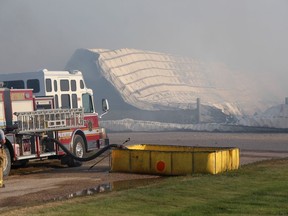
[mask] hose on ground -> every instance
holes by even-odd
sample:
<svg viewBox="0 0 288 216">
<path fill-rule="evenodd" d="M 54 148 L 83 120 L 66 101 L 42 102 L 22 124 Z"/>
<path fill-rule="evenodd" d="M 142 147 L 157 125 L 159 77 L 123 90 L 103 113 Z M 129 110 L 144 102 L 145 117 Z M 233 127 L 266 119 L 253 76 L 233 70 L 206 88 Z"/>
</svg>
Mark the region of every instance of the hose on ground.
<svg viewBox="0 0 288 216">
<path fill-rule="evenodd" d="M 94 154 L 86 158 L 80 158 L 76 156 L 67 149 L 62 143 L 57 140 L 53 138 L 48 137 L 44 137 L 42 141 L 44 142 L 49 141 L 55 142 L 66 154 L 70 156 L 74 159 L 78 161 L 85 162 L 92 160 L 98 157 L 106 151 L 110 149 L 110 148 L 114 148 L 125 149 L 126 147 L 124 145 L 120 144 L 110 144 L 102 148 Z"/>
</svg>

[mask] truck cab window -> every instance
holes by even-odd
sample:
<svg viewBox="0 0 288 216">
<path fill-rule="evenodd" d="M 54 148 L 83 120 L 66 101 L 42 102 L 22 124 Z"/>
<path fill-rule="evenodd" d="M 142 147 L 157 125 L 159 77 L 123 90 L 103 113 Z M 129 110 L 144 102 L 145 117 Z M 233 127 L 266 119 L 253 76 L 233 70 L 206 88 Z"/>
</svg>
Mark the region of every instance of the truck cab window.
<svg viewBox="0 0 288 216">
<path fill-rule="evenodd" d="M 71 85 L 71 89 L 72 91 L 76 91 L 77 90 L 76 85 L 76 81 L 74 80 L 72 80 L 70 81 Z"/>
<path fill-rule="evenodd" d="M 45 82 L 46 86 L 46 90 L 47 92 L 51 92 L 52 90 L 52 83 L 51 79 L 46 79 Z"/>
<path fill-rule="evenodd" d="M 84 109 L 84 113 L 93 113 L 94 111 L 93 105 L 92 98 L 90 94 L 86 93 L 87 94 L 82 94 L 82 104 Z"/>
<path fill-rule="evenodd" d="M 54 91 L 57 92 L 58 91 L 57 84 L 57 80 L 54 80 Z"/>
<path fill-rule="evenodd" d="M 11 81 L 4 81 L 4 86 L 8 88 L 20 89 L 24 89 L 25 88 L 24 83 L 24 81 L 22 80 L 15 80 Z"/>
<path fill-rule="evenodd" d="M 69 91 L 69 81 L 67 80 L 60 80 L 60 90 L 63 91 Z"/>
<path fill-rule="evenodd" d="M 28 79 L 27 82 L 27 88 L 33 89 L 33 93 L 39 93 L 40 91 L 40 87 L 39 80 L 37 79 Z"/>
<path fill-rule="evenodd" d="M 58 95 L 57 94 L 54 96 L 55 100 L 55 108 L 59 108 L 59 106 Z"/>
<path fill-rule="evenodd" d="M 80 88 L 83 89 L 84 89 L 84 84 L 83 80 L 80 80 Z"/>
<path fill-rule="evenodd" d="M 72 108 L 78 108 L 78 105 L 77 94 L 72 94 Z"/>
<path fill-rule="evenodd" d="M 70 109 L 71 108 L 70 99 L 70 95 L 68 94 L 62 94 L 61 97 L 61 107 L 65 109 L 69 108 Z"/>
</svg>

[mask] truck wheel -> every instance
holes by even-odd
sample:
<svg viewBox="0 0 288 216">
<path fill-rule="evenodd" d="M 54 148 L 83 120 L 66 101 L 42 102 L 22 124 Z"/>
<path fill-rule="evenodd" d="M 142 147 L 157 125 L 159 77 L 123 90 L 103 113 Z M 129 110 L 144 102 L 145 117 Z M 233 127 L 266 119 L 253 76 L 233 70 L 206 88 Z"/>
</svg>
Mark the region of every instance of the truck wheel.
<svg viewBox="0 0 288 216">
<path fill-rule="evenodd" d="M 79 135 L 75 135 L 73 145 L 73 152 L 77 157 L 82 158 L 84 157 L 86 151 L 85 144 L 83 138 Z"/>
<path fill-rule="evenodd" d="M 11 158 L 10 153 L 8 149 L 8 148 L 5 147 L 4 149 L 4 153 L 3 158 L 4 159 L 3 164 L 4 162 L 3 167 L 3 174 L 4 176 L 8 176 L 10 172 L 11 168 Z"/>
<path fill-rule="evenodd" d="M 73 143 L 73 154 L 76 156 L 80 158 L 83 158 L 85 154 L 86 150 L 85 145 L 83 138 L 79 135 L 75 135 Z M 72 158 L 71 157 L 68 163 L 68 166 L 71 167 L 77 167 L 82 165 L 82 162 L 76 160 Z"/>
</svg>

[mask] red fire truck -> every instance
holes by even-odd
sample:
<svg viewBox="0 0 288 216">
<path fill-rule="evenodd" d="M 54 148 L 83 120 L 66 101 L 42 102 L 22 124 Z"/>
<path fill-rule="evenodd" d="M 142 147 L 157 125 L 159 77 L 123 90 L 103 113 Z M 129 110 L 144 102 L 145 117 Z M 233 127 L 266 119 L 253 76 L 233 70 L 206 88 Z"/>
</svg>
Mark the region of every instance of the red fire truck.
<svg viewBox="0 0 288 216">
<path fill-rule="evenodd" d="M 82 163 L 68 156 L 54 141 L 46 142 L 43 141 L 45 137 L 49 137 L 60 142 L 70 151 L 79 158 L 85 157 L 85 153 L 109 144 L 104 128 L 99 127 L 99 118 L 108 112 L 109 108 L 107 99 L 102 99 L 102 108 L 103 112 L 100 116 L 95 110 L 93 100 L 93 91 L 86 87 L 81 71 L 53 71 L 41 70 L 43 71 L 25 73 L 1 75 L 1 82 L 2 80 L 5 88 L 0 88 L 0 127 L 5 130 L 7 141 L 5 147 L 5 151 L 6 155 L 4 165 L 4 175 L 8 175 L 12 164 L 15 163 L 23 165 L 32 159 L 55 158 L 61 159 L 61 162 L 70 166 L 80 166 Z"/>
</svg>

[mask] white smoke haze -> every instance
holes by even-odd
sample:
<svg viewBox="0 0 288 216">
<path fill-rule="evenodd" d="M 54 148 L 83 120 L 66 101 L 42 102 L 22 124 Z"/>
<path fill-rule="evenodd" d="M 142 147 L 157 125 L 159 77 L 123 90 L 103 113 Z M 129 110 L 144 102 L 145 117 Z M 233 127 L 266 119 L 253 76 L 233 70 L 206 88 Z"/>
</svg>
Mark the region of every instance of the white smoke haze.
<svg viewBox="0 0 288 216">
<path fill-rule="evenodd" d="M 29 71 L 34 71 L 45 68 L 49 70 L 60 70 L 65 68 L 67 62 L 75 51 L 80 48 L 95 49 L 103 48 L 113 50 L 123 48 L 146 50 L 170 54 L 216 64 L 223 65 L 235 74 L 231 77 L 244 81 L 243 85 L 227 76 L 225 70 L 217 70 L 210 78 L 227 89 L 231 88 L 243 91 L 241 95 L 251 101 L 257 101 L 276 106 L 284 103 L 285 97 L 288 97 L 288 63 L 287 59 L 288 41 L 288 1 L 284 0 L 244 0 L 240 1 L 220 0 L 216 1 L 210 0 L 197 1 L 193 0 L 172 1 L 162 0 L 155 1 L 151 0 L 144 1 L 136 0 L 109 1 L 87 0 L 83 1 L 69 0 L 25 0 L 0 0 L 0 73 L 7 73 Z M 255 94 L 259 98 L 254 98 Z"/>
</svg>

